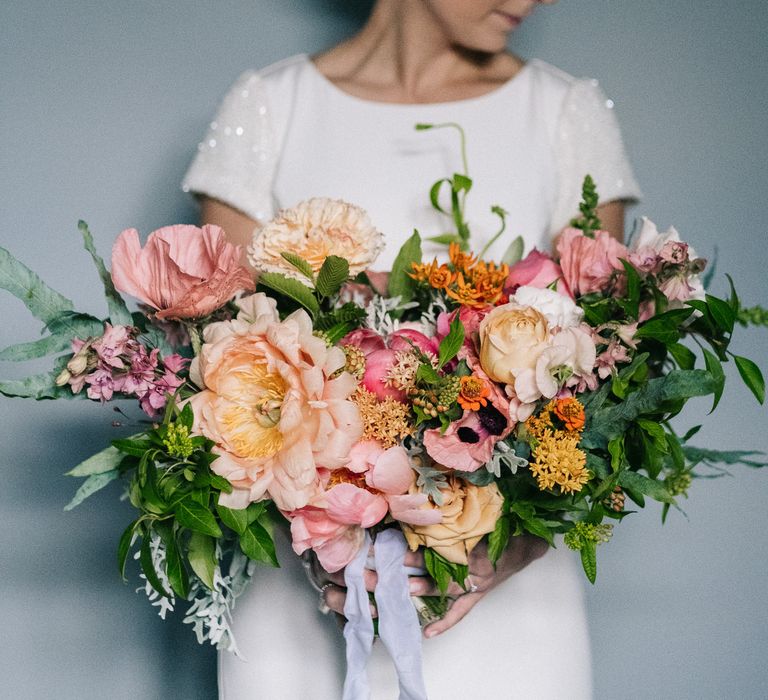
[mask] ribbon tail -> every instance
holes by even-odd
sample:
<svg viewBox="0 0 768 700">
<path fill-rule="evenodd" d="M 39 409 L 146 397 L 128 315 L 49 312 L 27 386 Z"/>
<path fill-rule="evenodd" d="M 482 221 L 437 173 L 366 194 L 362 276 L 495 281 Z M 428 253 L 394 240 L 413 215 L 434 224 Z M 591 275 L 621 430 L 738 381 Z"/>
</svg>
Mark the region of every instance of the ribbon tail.
<svg viewBox="0 0 768 700">
<path fill-rule="evenodd" d="M 411 601 L 404 559 L 407 549 L 406 541 L 401 531 L 396 529 L 387 529 L 377 535 L 374 545 L 376 568 L 378 579 L 375 595 L 379 623 L 378 627 L 379 635 L 396 667 L 400 691 L 399 700 L 428 700 L 422 672 L 422 635 L 417 612 Z"/>
<path fill-rule="evenodd" d="M 367 661 L 371 653 L 374 638 L 369 599 L 363 578 L 363 572 L 371 543 L 370 536 L 366 530 L 364 541 L 358 553 L 345 569 L 345 583 L 347 587 L 347 593 L 344 612 L 347 621 L 344 628 L 344 635 L 346 642 L 346 651 L 347 667 L 342 700 L 369 700 L 371 691 L 366 670 Z"/>
</svg>

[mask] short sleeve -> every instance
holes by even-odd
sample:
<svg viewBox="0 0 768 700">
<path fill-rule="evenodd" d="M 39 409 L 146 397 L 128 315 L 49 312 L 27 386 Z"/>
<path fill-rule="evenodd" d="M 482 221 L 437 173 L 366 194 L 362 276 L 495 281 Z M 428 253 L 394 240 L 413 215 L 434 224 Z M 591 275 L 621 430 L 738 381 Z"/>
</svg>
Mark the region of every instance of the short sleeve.
<svg viewBox="0 0 768 700">
<path fill-rule="evenodd" d="M 601 202 L 605 203 L 616 200 L 637 201 L 641 196 L 641 192 L 627 158 L 612 101 L 607 99 L 595 80 L 575 80 L 568 89 L 563 105 L 556 134 L 557 167 L 559 183 L 557 200 L 551 223 L 551 230 L 553 234 L 562 229 L 577 214 L 584 177 L 588 174 L 594 179 Z"/>
<path fill-rule="evenodd" d="M 210 196 L 239 210 L 255 220 L 265 221 L 272 217 L 273 209 L 271 192 L 275 158 L 275 144 L 267 96 L 262 77 L 257 72 L 249 71 L 239 77 L 224 98 L 214 119 L 210 124 L 204 139 L 198 146 L 198 151 L 184 178 L 183 191 Z"/>
</svg>

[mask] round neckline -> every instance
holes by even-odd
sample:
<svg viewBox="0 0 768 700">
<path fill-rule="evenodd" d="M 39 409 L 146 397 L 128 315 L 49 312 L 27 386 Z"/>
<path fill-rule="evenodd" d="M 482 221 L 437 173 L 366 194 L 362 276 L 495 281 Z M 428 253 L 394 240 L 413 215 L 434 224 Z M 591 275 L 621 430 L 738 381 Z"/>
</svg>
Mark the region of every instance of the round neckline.
<svg viewBox="0 0 768 700">
<path fill-rule="evenodd" d="M 514 85 L 518 83 L 520 79 L 529 72 L 529 68 L 536 63 L 537 59 L 531 59 L 525 62 L 517 73 L 500 85 L 489 91 L 476 96 L 455 100 L 435 102 L 403 103 L 372 100 L 356 96 L 342 89 L 320 71 L 308 53 L 300 55 L 314 77 L 330 91 L 346 100 L 365 106 L 370 106 L 378 108 L 399 108 L 403 109 L 457 107 L 465 105 L 473 105 L 493 98 L 504 93 Z"/>
</svg>

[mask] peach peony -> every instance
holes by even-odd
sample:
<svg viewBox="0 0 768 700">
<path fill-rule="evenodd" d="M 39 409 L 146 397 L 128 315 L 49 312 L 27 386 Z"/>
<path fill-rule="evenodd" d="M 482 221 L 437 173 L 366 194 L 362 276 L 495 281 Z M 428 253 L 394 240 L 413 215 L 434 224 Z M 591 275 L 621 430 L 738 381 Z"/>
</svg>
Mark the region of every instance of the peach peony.
<svg viewBox="0 0 768 700">
<path fill-rule="evenodd" d="M 299 555 L 308 549 L 313 549 L 322 567 L 328 572 L 338 572 L 353 559 L 362 545 L 365 531 L 360 527 L 341 524 L 331 519 L 324 509 L 308 506 L 292 513 L 285 513 L 291 522 L 291 532 L 294 551 Z"/>
<path fill-rule="evenodd" d="M 502 511 L 503 497 L 495 483 L 482 487 L 477 486 L 451 475 L 448 479 L 448 488 L 443 490 L 444 502 L 442 506 L 436 508 L 442 515 L 442 521 L 438 524 L 426 526 L 411 526 L 404 524 L 402 528 L 410 548 L 415 551 L 419 546 L 430 547 L 450 561 L 459 564 L 468 564 L 468 556 L 484 535 L 493 531 Z"/>
<path fill-rule="evenodd" d="M 222 306 L 240 291 L 251 291 L 255 288 L 251 273 L 240 264 L 240 248 L 228 242 L 222 229 L 217 226 L 207 225 L 201 228 L 189 225 L 174 225 L 151 232 L 142 250 L 136 229 L 126 229 L 118 237 L 112 249 L 112 279 L 117 290 L 130 294 L 157 310 L 157 319 L 183 319 L 204 317 Z"/>
<path fill-rule="evenodd" d="M 357 407 L 348 398 L 357 385 L 353 376 L 346 372 L 333 376 L 345 363 L 344 353 L 338 348 L 328 348 L 325 342 L 314 336 L 310 317 L 301 310 L 280 321 L 273 301 L 262 294 L 256 294 L 240 302 L 242 310 L 235 320 L 211 324 L 205 329 L 202 350 L 190 367 L 190 377 L 205 390 L 190 399 L 195 415 L 195 431 L 216 442 L 215 452 L 219 455 L 211 467 L 235 486 L 232 494 L 222 494 L 221 502 L 228 507 L 241 508 L 268 495 L 283 510 L 291 511 L 305 506 L 320 489 L 318 467 L 337 468 L 345 465 L 351 448 L 361 435 L 362 426 Z"/>
<path fill-rule="evenodd" d="M 613 274 L 624 269 L 619 259 L 627 259 L 629 255 L 627 248 L 605 231 L 596 231 L 593 238 L 586 237 L 581 230 L 573 228 L 565 228 L 557 244 L 557 250 L 560 255 L 560 263 L 566 283 L 576 297 L 592 292 L 603 291 Z"/>
<path fill-rule="evenodd" d="M 342 201 L 323 198 L 314 198 L 299 204 L 295 208 L 281 210 L 275 219 L 255 231 L 251 245 L 248 250 L 249 259 L 254 268 L 260 271 L 281 273 L 305 283 L 307 279 L 282 257 L 282 252 L 291 252 L 305 258 L 316 274 L 327 257 L 333 255 L 345 258 L 349 263 L 349 273 L 353 277 L 368 268 L 384 247 L 383 234 L 374 228 L 366 212 L 360 208 Z"/>
</svg>

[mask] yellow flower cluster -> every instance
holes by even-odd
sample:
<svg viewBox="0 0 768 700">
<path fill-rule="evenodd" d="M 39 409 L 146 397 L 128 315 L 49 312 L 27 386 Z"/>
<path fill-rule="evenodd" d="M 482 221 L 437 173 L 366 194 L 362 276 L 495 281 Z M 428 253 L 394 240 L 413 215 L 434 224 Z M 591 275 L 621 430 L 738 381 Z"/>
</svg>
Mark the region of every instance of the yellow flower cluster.
<svg viewBox="0 0 768 700">
<path fill-rule="evenodd" d="M 580 432 L 583 425 L 583 408 L 579 402 L 574 399 L 568 399 L 568 405 L 559 400 L 551 402 L 536 416 L 531 416 L 526 422 L 526 428 L 532 439 L 532 451 L 533 461 L 528 465 L 541 490 L 550 490 L 558 486 L 563 493 L 579 492 L 592 476 L 586 468 L 586 453 L 579 448 Z M 552 412 L 569 425 L 568 419 L 578 415 L 581 419 L 574 422 L 579 427 L 574 430 L 563 430 L 555 429 L 552 423 Z"/>
<path fill-rule="evenodd" d="M 364 430 L 362 440 L 378 440 L 385 449 L 398 444 L 406 437 L 414 433 L 414 426 L 410 418 L 410 407 L 392 398 L 381 400 L 360 385 L 350 399 L 357 405 L 362 421 Z"/>
<path fill-rule="evenodd" d="M 462 252 L 458 244 L 451 243 L 449 249 L 450 265 L 443 264 L 439 265 L 435 259 L 430 263 L 414 263 L 411 277 L 419 282 L 426 283 L 434 289 L 445 290 L 447 295 L 461 305 L 478 308 L 499 303 L 502 299 L 504 286 L 509 272 L 507 265 L 503 264 L 498 267 L 492 262 L 487 262 L 478 259 L 471 254 Z"/>
</svg>

